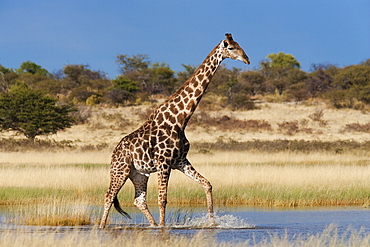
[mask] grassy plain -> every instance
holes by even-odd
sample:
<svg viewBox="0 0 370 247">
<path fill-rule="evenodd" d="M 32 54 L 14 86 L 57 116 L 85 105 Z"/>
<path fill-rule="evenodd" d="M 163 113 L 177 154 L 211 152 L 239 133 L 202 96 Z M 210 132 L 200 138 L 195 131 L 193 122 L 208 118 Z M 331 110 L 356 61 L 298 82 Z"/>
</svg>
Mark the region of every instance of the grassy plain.
<svg viewBox="0 0 370 247">
<path fill-rule="evenodd" d="M 369 205 L 370 180 L 370 167 L 367 163 L 369 158 L 346 154 L 337 155 L 321 154 L 283 153 L 268 154 L 239 152 L 225 152 L 216 154 L 191 154 L 189 158 L 198 171 L 209 179 L 214 187 L 215 205 L 245 205 L 284 206 Z M 44 164 L 34 163 L 29 159 L 27 164 L 2 164 L 1 169 L 0 204 L 22 204 L 35 203 L 41 201 L 51 203 L 57 200 L 71 201 L 80 200 L 90 204 L 100 205 L 109 183 L 109 163 L 93 164 L 78 163 L 73 158 L 69 161 L 63 160 L 64 164 L 49 164 L 54 154 L 48 153 L 44 158 Z M 176 170 L 171 173 L 169 188 L 169 203 L 177 205 L 203 205 L 205 201 L 203 189 L 184 175 Z M 132 205 L 133 188 L 129 180 L 120 192 L 121 201 L 125 205 Z M 151 178 L 149 184 L 148 200 L 151 205 L 156 205 L 156 179 Z M 102 152 L 93 154 L 96 161 L 103 158 L 106 154 Z M 92 154 L 81 153 L 80 156 L 91 156 Z"/>
<path fill-rule="evenodd" d="M 370 115 L 365 112 L 350 110 L 335 110 L 327 107 L 321 101 L 310 105 L 274 104 L 265 104 L 258 110 L 244 112 L 210 111 L 205 114 L 200 107 L 200 115 L 194 115 L 195 121 L 189 125 L 187 136 L 191 143 L 204 143 L 190 150 L 189 159 L 198 171 L 210 180 L 214 188 L 214 200 L 216 206 L 248 205 L 275 206 L 315 206 L 360 205 L 368 208 L 370 201 L 370 151 L 360 147 L 370 139 L 370 134 L 366 127 L 370 120 Z M 83 216 L 86 212 L 80 210 L 68 211 L 70 207 L 74 208 L 89 205 L 102 205 L 104 194 L 109 184 L 109 162 L 112 149 L 124 134 L 129 133 L 142 123 L 146 109 L 137 107 L 116 108 L 118 109 L 90 108 L 91 115 L 87 122 L 46 138 L 48 141 L 67 144 L 64 148 L 43 149 L 43 151 L 3 151 L 0 156 L 0 204 L 25 205 L 38 205 L 34 211 L 24 215 L 25 219 L 44 218 L 58 225 L 65 215 L 76 216 L 75 224 L 85 224 Z M 173 171 L 170 179 L 168 200 L 170 205 L 205 205 L 205 197 L 203 189 L 178 171 Z M 278 140 L 303 140 L 312 141 L 313 151 L 272 151 Z M 213 143 L 224 142 L 230 143 L 257 142 L 262 140 L 267 148 L 261 151 L 257 149 L 233 151 L 212 148 Z M 128 181 L 119 194 L 121 203 L 126 206 L 133 204 L 133 185 Z M 157 191 L 156 179 L 150 178 L 147 202 L 154 207 L 157 203 Z M 232 125 L 247 120 L 265 121 L 271 127 L 237 128 Z M 342 145 L 342 141 L 355 142 L 357 146 L 347 149 L 338 147 L 331 149 L 326 147 L 332 143 Z M 234 119 L 226 126 L 214 125 L 212 121 L 223 123 L 222 119 Z M 20 138 L 7 133 L 2 133 L 3 138 Z M 290 150 L 291 143 L 286 143 L 288 148 L 283 150 Z M 49 219 L 56 214 L 60 219 Z M 208 120 L 209 125 L 199 124 Z"/>
</svg>

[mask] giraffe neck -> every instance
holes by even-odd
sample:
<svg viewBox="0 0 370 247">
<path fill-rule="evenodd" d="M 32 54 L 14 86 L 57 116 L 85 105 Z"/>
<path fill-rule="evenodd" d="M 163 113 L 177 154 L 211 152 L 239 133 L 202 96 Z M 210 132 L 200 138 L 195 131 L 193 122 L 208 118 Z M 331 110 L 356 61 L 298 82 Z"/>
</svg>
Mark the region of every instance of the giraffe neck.
<svg viewBox="0 0 370 247">
<path fill-rule="evenodd" d="M 182 87 L 177 90 L 168 100 L 163 103 L 158 107 L 159 111 L 163 113 L 163 115 L 158 113 L 154 115 L 160 123 L 162 121 L 162 117 L 167 120 L 183 129 L 185 128 L 188 121 L 194 112 L 207 88 L 211 79 L 224 59 L 221 53 L 221 48 L 218 44 L 210 53 L 203 62 L 197 69 L 191 77 L 184 83 Z"/>
</svg>

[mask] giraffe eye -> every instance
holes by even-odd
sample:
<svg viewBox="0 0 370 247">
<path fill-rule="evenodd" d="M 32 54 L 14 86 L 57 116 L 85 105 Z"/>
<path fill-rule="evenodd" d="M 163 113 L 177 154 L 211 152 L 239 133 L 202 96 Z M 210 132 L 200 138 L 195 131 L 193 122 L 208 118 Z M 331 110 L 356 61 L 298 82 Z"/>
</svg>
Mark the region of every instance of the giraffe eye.
<svg viewBox="0 0 370 247">
<path fill-rule="evenodd" d="M 233 47 L 229 47 L 228 50 L 234 50 L 234 48 Z"/>
</svg>

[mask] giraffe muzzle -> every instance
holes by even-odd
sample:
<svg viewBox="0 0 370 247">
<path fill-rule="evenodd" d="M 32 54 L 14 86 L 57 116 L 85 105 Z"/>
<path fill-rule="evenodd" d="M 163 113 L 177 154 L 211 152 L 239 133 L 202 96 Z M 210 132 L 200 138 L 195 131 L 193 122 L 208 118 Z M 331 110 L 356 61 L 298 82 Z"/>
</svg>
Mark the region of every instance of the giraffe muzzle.
<svg viewBox="0 0 370 247">
<path fill-rule="evenodd" d="M 244 63 L 249 65 L 250 63 L 249 57 L 246 55 L 244 55 L 242 61 L 243 63 L 244 61 Z"/>
</svg>

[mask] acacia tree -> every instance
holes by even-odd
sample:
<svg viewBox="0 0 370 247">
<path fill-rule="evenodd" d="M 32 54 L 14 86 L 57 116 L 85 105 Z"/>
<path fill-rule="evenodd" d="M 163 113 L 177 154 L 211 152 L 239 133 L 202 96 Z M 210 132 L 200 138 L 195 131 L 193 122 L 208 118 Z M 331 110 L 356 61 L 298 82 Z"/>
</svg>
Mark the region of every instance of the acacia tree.
<svg viewBox="0 0 370 247">
<path fill-rule="evenodd" d="M 292 84 L 297 83 L 295 78 L 288 78 L 292 71 L 299 71 L 300 63 L 296 60 L 294 56 L 290 54 L 286 54 L 282 52 L 276 53 L 278 54 L 273 53 L 268 55 L 267 60 L 260 62 L 261 71 L 262 75 L 267 79 L 267 83 L 273 88 L 278 91 L 280 95 Z"/>
<path fill-rule="evenodd" d="M 74 123 L 74 119 L 70 115 L 71 112 L 76 110 L 70 105 L 56 106 L 57 101 L 41 92 L 33 90 L 24 84 L 12 86 L 9 91 L 0 95 L 0 130 L 10 131 L 11 130 L 24 134 L 28 139 L 32 140 L 39 135 L 54 134 L 58 131 L 69 127 Z"/>
<path fill-rule="evenodd" d="M 48 71 L 35 63 L 30 61 L 27 61 L 22 63 L 19 69 L 17 69 L 17 72 L 20 74 L 26 73 L 35 74 L 42 76 L 49 76 L 50 74 Z"/>
<path fill-rule="evenodd" d="M 300 68 L 300 63 L 296 60 L 294 56 L 290 54 L 286 54 L 282 52 L 280 52 L 276 54 L 274 53 L 269 54 L 267 57 L 269 60 L 271 67 L 290 68 Z"/>
<path fill-rule="evenodd" d="M 134 71 L 139 71 L 144 70 L 148 68 L 151 62 L 149 60 L 149 56 L 145 54 L 139 54 L 131 56 L 125 55 L 120 54 L 116 56 L 117 60 L 115 62 L 119 64 L 122 74 L 124 75 Z"/>
</svg>

